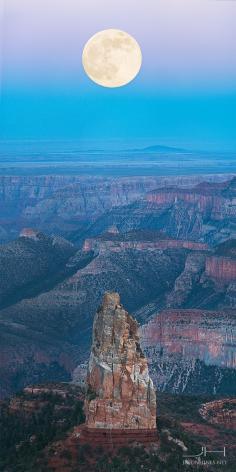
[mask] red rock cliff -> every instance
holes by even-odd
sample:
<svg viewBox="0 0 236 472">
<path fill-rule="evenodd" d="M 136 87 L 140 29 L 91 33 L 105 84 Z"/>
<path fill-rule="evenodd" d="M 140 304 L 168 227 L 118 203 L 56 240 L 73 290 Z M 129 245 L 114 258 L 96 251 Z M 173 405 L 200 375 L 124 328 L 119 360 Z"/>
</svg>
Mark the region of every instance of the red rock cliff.
<svg viewBox="0 0 236 472">
<path fill-rule="evenodd" d="M 214 194 L 213 192 L 203 192 L 200 188 L 190 189 L 177 189 L 172 188 L 168 189 L 162 189 L 158 191 L 150 192 L 146 197 L 147 202 L 155 203 L 159 205 L 176 203 L 178 200 L 182 201 L 197 205 L 199 209 L 203 212 L 209 211 L 214 213 L 216 215 L 221 212 L 224 202 L 224 201 L 221 195 Z"/>
<path fill-rule="evenodd" d="M 151 363 L 155 356 L 155 350 L 161 345 L 164 355 L 170 356 L 175 353 L 185 357 L 185 359 L 199 359 L 211 364 L 234 368 L 236 367 L 236 358 L 234 349 L 235 341 L 235 328 L 236 324 L 234 312 L 228 311 L 215 312 L 207 310 L 189 309 L 174 309 L 172 310 L 165 310 L 159 314 L 148 323 L 140 328 L 143 349 L 149 348 L 149 355 Z"/>
</svg>

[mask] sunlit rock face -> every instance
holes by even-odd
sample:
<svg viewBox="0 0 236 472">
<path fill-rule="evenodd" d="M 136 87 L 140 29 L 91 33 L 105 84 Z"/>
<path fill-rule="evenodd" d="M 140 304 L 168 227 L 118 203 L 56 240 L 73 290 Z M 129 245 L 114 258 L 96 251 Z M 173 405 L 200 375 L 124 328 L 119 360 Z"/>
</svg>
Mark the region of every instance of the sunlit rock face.
<svg viewBox="0 0 236 472">
<path fill-rule="evenodd" d="M 87 381 L 88 385 L 87 396 L 85 403 L 86 421 L 88 428 L 131 429 L 156 429 L 156 396 L 152 381 L 149 375 L 147 361 L 139 345 L 138 324 L 125 310 L 120 303 L 120 296 L 116 293 L 105 293 L 102 305 L 96 313 L 93 329 L 93 341 L 89 364 Z"/>
<path fill-rule="evenodd" d="M 160 391 L 167 391 L 179 394 L 234 394 L 236 374 L 236 357 L 235 353 L 236 327 L 235 310 L 229 310 L 215 311 L 195 309 L 173 309 L 162 311 L 140 329 L 141 345 L 149 363 L 149 367 L 154 383 Z"/>
</svg>

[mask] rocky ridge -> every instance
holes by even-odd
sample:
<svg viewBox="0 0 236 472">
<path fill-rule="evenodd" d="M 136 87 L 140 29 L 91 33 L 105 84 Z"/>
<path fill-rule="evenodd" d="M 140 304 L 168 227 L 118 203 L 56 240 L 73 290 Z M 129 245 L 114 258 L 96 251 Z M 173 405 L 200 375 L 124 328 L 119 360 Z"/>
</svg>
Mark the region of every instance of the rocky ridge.
<svg viewBox="0 0 236 472">
<path fill-rule="evenodd" d="M 58 236 L 47 236 L 40 232 L 26 227 L 21 233 L 18 239 L 5 245 L 0 245 L 0 306 L 5 302 L 13 303 L 18 298 L 22 298 L 32 286 L 42 282 L 43 279 L 49 277 L 53 278 L 54 275 L 64 270 L 67 262 L 76 252 L 76 248 L 69 242 Z"/>
<path fill-rule="evenodd" d="M 101 307 L 97 312 L 94 319 L 92 348 L 89 362 L 87 382 L 88 386 L 85 404 L 86 424 L 88 428 L 122 429 L 156 429 L 156 397 L 152 381 L 149 375 L 147 361 L 140 347 L 137 322 L 124 310 L 120 303 L 120 296 L 116 293 L 105 293 Z"/>
<path fill-rule="evenodd" d="M 236 430 L 236 398 L 225 398 L 223 399 L 217 400 L 209 402 L 203 404 L 199 410 L 200 415 L 208 422 L 214 425 L 218 425 L 222 426 L 226 429 Z"/>
<path fill-rule="evenodd" d="M 184 240 L 172 239 L 163 233 L 156 231 L 129 231 L 129 232 L 120 234 L 117 230 L 114 234 L 114 230 L 109 230 L 98 237 L 84 240 L 83 251 L 93 251 L 100 254 L 110 252 L 119 252 L 130 249 L 137 250 L 154 250 L 179 249 L 187 249 L 199 251 L 206 251 L 209 249 L 207 244 Z"/>
</svg>

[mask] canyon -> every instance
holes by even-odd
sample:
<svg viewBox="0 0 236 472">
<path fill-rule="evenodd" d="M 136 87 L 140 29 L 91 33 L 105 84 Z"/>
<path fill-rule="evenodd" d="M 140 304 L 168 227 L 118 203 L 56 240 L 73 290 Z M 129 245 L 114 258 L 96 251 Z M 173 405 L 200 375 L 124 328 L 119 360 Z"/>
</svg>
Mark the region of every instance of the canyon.
<svg viewBox="0 0 236 472">
<path fill-rule="evenodd" d="M 2 380 L 1 387 L 1 396 L 8 394 L 13 390 L 26 386 L 30 376 L 38 381 L 51 370 L 56 358 L 58 369 L 70 376 L 77 364 L 87 357 L 91 338 L 91 331 L 94 314 L 103 294 L 107 290 L 120 290 L 121 295 L 128 309 L 134 311 L 149 303 L 151 299 L 158 297 L 162 298 L 184 266 L 185 250 L 181 249 L 158 252 L 129 250 L 118 253 L 107 253 L 95 257 L 83 267 L 77 270 L 73 263 L 77 256 L 72 256 L 72 262 L 68 261 L 67 266 L 71 264 L 75 271 L 70 277 L 66 276 L 62 282 L 56 283 L 53 288 L 44 290 L 35 296 L 23 299 L 4 308 L 0 312 L 0 321 L 2 328 L 0 372 Z"/>
<path fill-rule="evenodd" d="M 160 390 L 178 393 L 230 393 L 235 380 L 235 317 L 236 311 L 235 250 L 234 228 L 235 222 L 235 180 L 200 183 L 183 178 L 115 178 L 83 178 L 64 176 L 38 177 L 37 189 L 30 177 L 5 177 L 1 208 L 7 218 L 14 209 L 16 217 L 28 214 L 27 222 L 36 222 L 33 226 L 17 224 L 8 228 L 19 227 L 20 233 L 18 238 L 0 246 L 1 342 L 0 370 L 1 376 L 1 398 L 6 397 L 33 382 L 43 382 L 52 379 L 65 381 L 82 375 L 89 354 L 94 314 L 106 291 L 119 292 L 125 307 L 144 326 L 145 336 L 141 340 L 155 384 Z M 83 225 L 74 218 L 76 213 L 82 215 Z M 52 233 L 58 228 L 60 236 Z M 62 238 L 64 233 L 69 239 Z"/>
<path fill-rule="evenodd" d="M 65 262 L 62 280 L 51 285 L 38 288 L 38 293 L 22 299 L 3 308 L 0 312 L 0 321 L 2 329 L 1 348 L 1 396 L 3 397 L 35 380 L 40 381 L 50 379 L 50 375 L 59 380 L 71 378 L 77 367 L 87 359 L 92 330 L 93 317 L 97 306 L 106 290 L 119 290 L 126 306 L 143 325 L 157 316 L 156 325 L 151 323 L 151 331 L 158 332 L 158 313 L 164 309 L 173 310 L 180 308 L 185 310 L 179 312 L 179 327 L 186 319 L 192 328 L 189 332 L 189 341 L 182 344 L 176 338 L 176 331 L 172 329 L 172 313 L 167 311 L 166 330 L 170 333 L 167 341 L 162 339 L 160 334 L 156 347 L 150 341 L 149 352 L 156 348 L 157 356 L 153 358 L 156 371 L 153 375 L 156 385 L 163 390 L 181 392 L 195 391 L 198 384 L 197 379 L 206 377 L 204 391 L 213 392 L 220 388 L 226 393 L 230 388 L 230 380 L 234 378 L 235 364 L 229 361 L 234 351 L 234 346 L 230 332 L 226 332 L 226 326 L 234 332 L 235 298 L 231 281 L 220 284 L 205 273 L 206 261 L 209 256 L 209 249 L 199 243 L 168 239 L 158 232 L 115 234 L 113 227 L 112 232 L 93 240 L 89 247 L 86 241 L 83 249 L 72 254 Z M 228 349 L 224 348 L 219 362 L 216 355 L 211 357 L 212 348 L 207 348 L 201 341 L 201 336 L 208 338 L 218 339 L 218 350 L 224 345 L 224 337 L 228 336 Z M 201 309 L 205 314 L 205 319 L 211 320 L 212 331 L 202 326 Z M 21 235 L 20 242 L 37 246 L 38 242 Z M 165 351 L 162 342 L 173 347 Z M 221 327 L 221 337 L 216 328 L 218 322 Z M 189 347 L 194 338 L 194 347 L 190 353 Z M 165 354 L 160 363 L 159 351 Z M 158 369 L 162 361 L 162 377 Z M 115 238 L 116 249 L 111 248 Z M 199 321 L 200 339 L 197 333 Z M 173 315 L 176 323 L 178 317 Z M 147 354 L 148 360 L 153 357 Z M 200 304 L 202 308 L 195 309 Z"/>
<path fill-rule="evenodd" d="M 16 238 L 23 227 L 34 227 L 48 234 L 54 233 L 67 238 L 73 237 L 80 240 L 84 237 L 83 235 L 97 219 L 113 209 L 124 206 L 141 199 L 149 192 L 159 187 L 163 189 L 175 185 L 179 189 L 198 184 L 205 179 L 201 176 L 167 176 L 113 177 L 65 175 L 18 175 L 0 175 L 0 242 L 6 242 Z M 159 190 L 159 198 L 164 205 L 172 203 L 176 198 L 176 190 L 172 190 L 170 198 L 165 191 Z M 227 175 L 208 175 L 204 178 L 209 182 L 221 182 L 227 179 Z M 153 198 L 150 193 L 146 198 L 150 205 Z M 221 195 L 217 195 L 215 198 L 222 200 Z M 227 210 L 230 216 L 230 203 Z M 185 202 L 189 204 L 186 197 Z"/>
<path fill-rule="evenodd" d="M 185 239 L 205 243 L 213 246 L 226 240 L 235 238 L 236 220 L 236 179 L 230 181 L 215 183 L 210 183 L 206 182 L 191 188 L 170 187 L 160 188 L 149 192 L 140 199 L 125 206 L 114 208 L 107 212 L 96 220 L 85 232 L 85 238 L 91 238 L 105 232 L 112 226 L 116 226 L 119 232 L 125 233 L 131 230 L 160 230 L 173 239 Z"/>
</svg>

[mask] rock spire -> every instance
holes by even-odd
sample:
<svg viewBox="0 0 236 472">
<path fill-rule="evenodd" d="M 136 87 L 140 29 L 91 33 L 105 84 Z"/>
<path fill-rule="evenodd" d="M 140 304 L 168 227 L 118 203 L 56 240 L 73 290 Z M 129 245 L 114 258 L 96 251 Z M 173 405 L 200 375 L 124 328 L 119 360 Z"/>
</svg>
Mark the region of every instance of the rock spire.
<svg viewBox="0 0 236 472">
<path fill-rule="evenodd" d="M 118 293 L 105 293 L 101 306 L 95 316 L 93 330 L 93 339 L 87 378 L 87 392 L 85 404 L 86 422 L 88 428 L 99 428 L 117 430 L 123 429 L 142 430 L 156 430 L 156 397 L 154 387 L 148 371 L 147 361 L 140 347 L 138 331 L 138 324 L 120 304 L 120 297 Z"/>
</svg>

